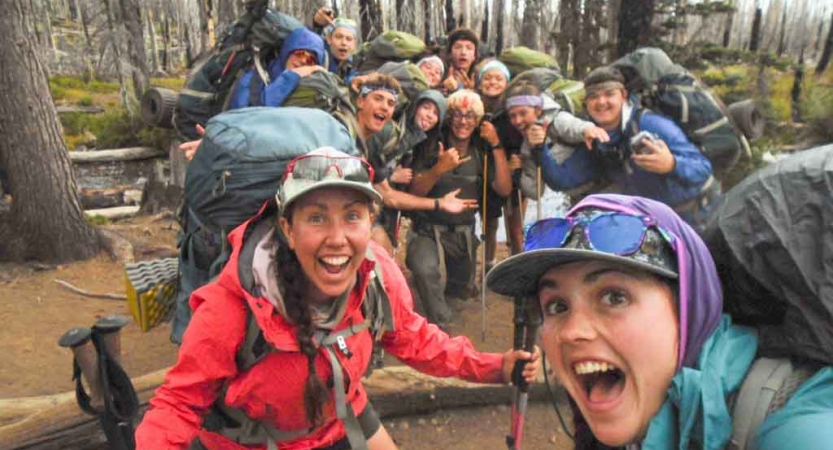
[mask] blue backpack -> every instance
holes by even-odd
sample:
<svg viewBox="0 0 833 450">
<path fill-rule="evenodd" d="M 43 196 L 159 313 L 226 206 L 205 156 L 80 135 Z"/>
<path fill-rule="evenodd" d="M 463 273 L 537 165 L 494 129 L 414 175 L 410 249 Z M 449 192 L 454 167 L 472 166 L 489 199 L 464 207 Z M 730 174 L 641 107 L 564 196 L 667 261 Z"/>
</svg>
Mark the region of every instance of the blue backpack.
<svg viewBox="0 0 833 450">
<path fill-rule="evenodd" d="M 256 214 L 265 203 L 273 199 L 286 166 L 290 160 L 320 147 L 329 146 L 349 154 L 358 155 L 354 140 L 343 125 L 326 112 L 314 109 L 289 107 L 277 108 L 260 107 L 234 110 L 217 115 L 208 122 L 204 139 L 187 169 L 183 202 L 179 217 L 182 232 L 178 246 L 180 274 L 171 340 L 179 344 L 191 315 L 188 300 L 192 292 L 219 274 L 231 254 L 227 236 L 235 228 Z"/>
</svg>

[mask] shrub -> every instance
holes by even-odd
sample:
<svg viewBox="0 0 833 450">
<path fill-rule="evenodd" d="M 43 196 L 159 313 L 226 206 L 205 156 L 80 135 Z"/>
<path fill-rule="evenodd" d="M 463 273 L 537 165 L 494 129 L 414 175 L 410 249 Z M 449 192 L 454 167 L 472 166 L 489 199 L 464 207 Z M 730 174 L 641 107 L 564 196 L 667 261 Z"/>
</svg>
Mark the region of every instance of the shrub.
<svg viewBox="0 0 833 450">
<path fill-rule="evenodd" d="M 87 107 L 92 106 L 93 104 L 93 100 L 91 96 L 86 96 L 81 98 L 76 102 L 78 106 Z"/>
</svg>

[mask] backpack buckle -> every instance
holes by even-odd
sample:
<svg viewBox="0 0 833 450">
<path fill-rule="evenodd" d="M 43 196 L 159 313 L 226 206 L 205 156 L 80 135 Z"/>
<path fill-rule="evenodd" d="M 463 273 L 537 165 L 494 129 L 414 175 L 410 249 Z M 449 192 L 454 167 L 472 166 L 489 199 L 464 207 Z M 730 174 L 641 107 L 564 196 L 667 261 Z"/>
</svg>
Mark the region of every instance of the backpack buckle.
<svg viewBox="0 0 833 450">
<path fill-rule="evenodd" d="M 339 351 L 341 351 L 345 356 L 349 358 L 353 356 L 349 349 L 346 342 L 345 338 L 342 336 L 337 336 L 336 341 Z"/>
</svg>

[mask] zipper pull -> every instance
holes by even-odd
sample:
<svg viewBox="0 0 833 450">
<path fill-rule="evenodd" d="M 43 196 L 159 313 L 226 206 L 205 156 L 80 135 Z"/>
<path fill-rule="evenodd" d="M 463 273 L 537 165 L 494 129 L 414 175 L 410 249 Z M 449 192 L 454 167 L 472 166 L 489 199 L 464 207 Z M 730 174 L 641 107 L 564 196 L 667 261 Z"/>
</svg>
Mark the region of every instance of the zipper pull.
<svg viewBox="0 0 833 450">
<path fill-rule="evenodd" d="M 347 358 L 351 358 L 352 354 L 347 346 L 345 338 L 342 336 L 337 336 L 336 341 L 339 351 L 341 351 Z"/>
</svg>

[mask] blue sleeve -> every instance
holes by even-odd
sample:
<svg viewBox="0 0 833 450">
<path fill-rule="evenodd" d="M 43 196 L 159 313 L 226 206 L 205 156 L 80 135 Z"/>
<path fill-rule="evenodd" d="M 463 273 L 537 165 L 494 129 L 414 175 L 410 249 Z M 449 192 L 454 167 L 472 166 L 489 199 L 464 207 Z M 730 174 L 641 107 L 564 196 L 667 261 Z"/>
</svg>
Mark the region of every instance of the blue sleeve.
<svg viewBox="0 0 833 450">
<path fill-rule="evenodd" d="M 712 166 L 707 157 L 691 142 L 683 131 L 678 125 L 666 117 L 653 113 L 645 113 L 641 118 L 639 125 L 640 130 L 652 132 L 665 142 L 675 159 L 675 168 L 669 175 L 674 176 L 679 184 L 690 186 L 701 186 L 712 174 Z"/>
<path fill-rule="evenodd" d="M 753 448 L 761 450 L 772 450 L 789 448 L 802 449 L 828 448 L 833 442 L 833 387 L 833 367 L 826 367 L 800 386 L 782 409 L 768 416 L 762 425 Z"/>
<path fill-rule="evenodd" d="M 232 94 L 232 98 L 229 104 L 229 109 L 235 109 L 244 108 L 250 106 L 249 103 L 251 88 L 250 84 L 254 75 L 254 69 L 253 69 L 246 72 L 240 79 L 236 89 Z"/>
<path fill-rule="evenodd" d="M 554 190 L 559 191 L 568 190 L 582 185 L 598 178 L 600 173 L 589 151 L 583 147 L 577 149 L 565 160 L 563 164 L 559 164 L 550 153 L 548 146 L 542 149 L 542 159 L 541 163 L 542 169 L 542 176 L 547 186 Z M 534 152 L 539 150 L 533 149 Z"/>
<path fill-rule="evenodd" d="M 288 96 L 294 91 L 298 84 L 300 77 L 297 73 L 291 70 L 284 70 L 277 79 L 274 79 L 270 84 L 266 86 L 261 95 L 262 105 L 270 107 L 277 107 L 281 106 Z"/>
</svg>

